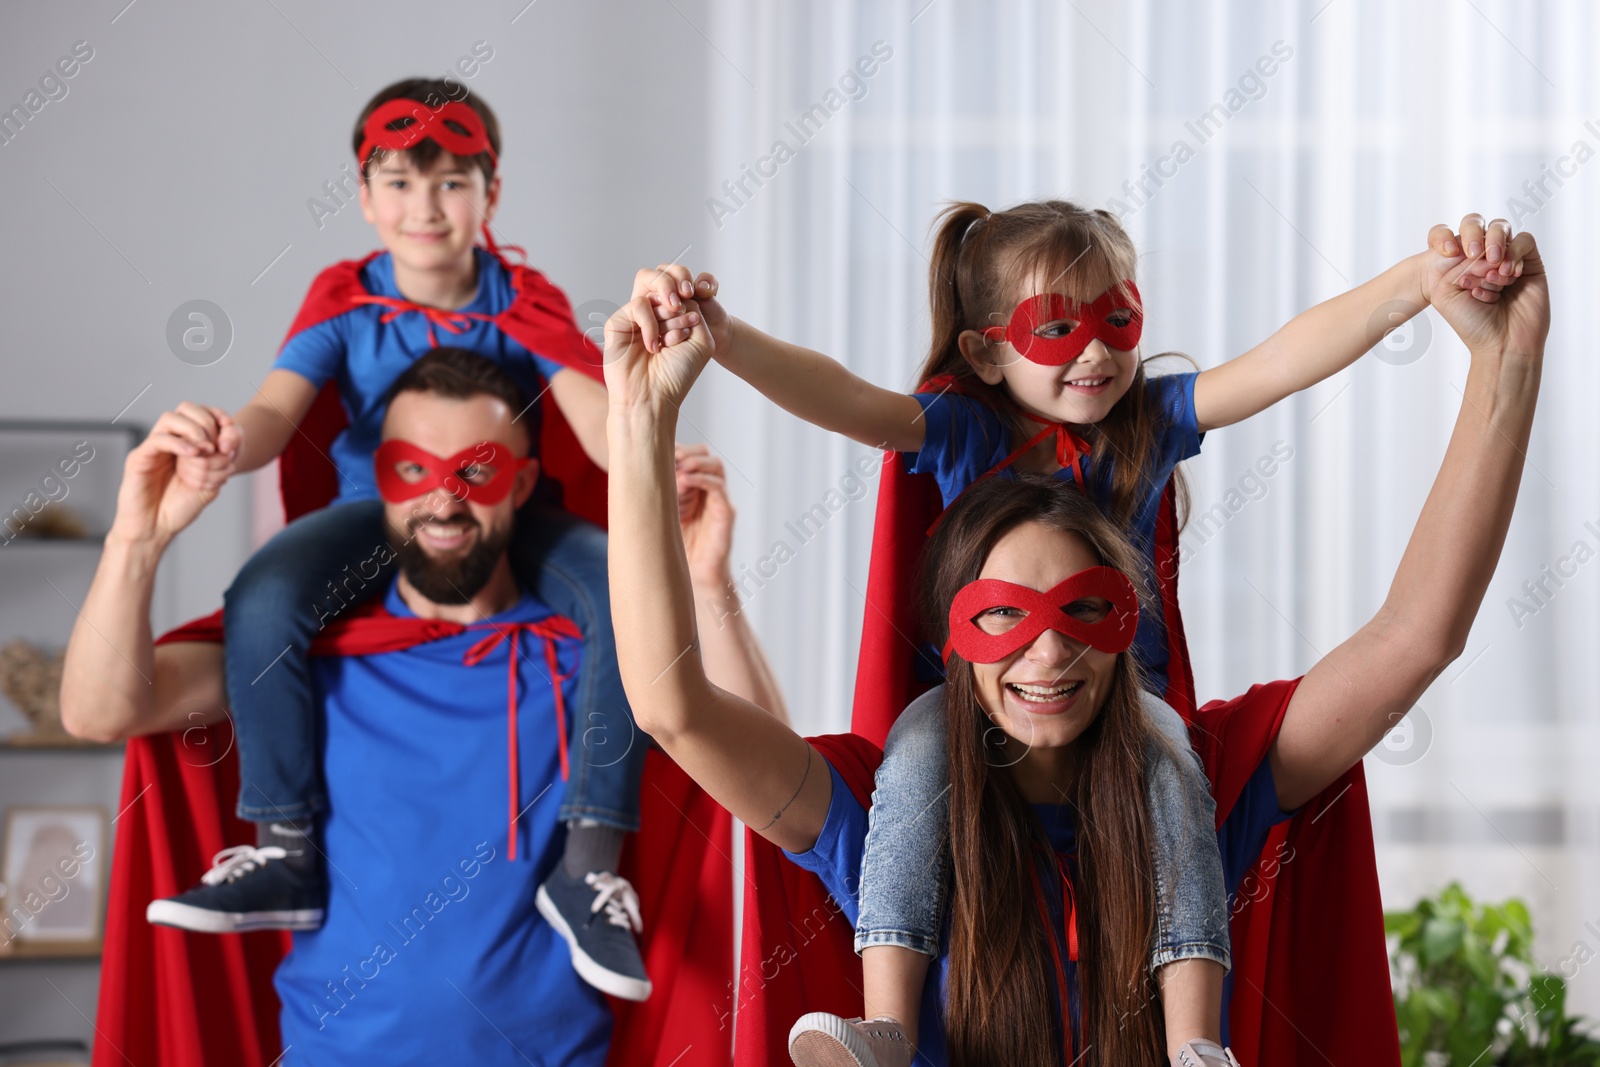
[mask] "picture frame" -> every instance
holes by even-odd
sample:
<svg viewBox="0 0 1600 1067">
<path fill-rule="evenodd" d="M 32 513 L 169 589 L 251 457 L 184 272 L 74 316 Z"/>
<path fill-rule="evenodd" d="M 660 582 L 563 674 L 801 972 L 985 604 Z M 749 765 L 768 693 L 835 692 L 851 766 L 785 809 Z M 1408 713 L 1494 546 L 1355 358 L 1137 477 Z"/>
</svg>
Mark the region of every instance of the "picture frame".
<svg viewBox="0 0 1600 1067">
<path fill-rule="evenodd" d="M 0 957 L 97 956 L 102 949 L 105 890 L 110 871 L 107 852 L 108 812 L 99 806 L 14 806 L 5 810 L 0 848 Z"/>
</svg>

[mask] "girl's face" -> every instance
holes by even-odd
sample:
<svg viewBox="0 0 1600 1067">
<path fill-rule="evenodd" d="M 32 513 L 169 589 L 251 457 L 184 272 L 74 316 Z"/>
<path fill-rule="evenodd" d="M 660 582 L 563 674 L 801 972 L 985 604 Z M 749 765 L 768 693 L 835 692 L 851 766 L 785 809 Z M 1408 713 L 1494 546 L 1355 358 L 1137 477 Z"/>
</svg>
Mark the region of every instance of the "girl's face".
<svg viewBox="0 0 1600 1067">
<path fill-rule="evenodd" d="M 971 663 L 978 700 L 989 719 L 1007 735 L 1007 751 L 1013 763 L 1034 749 L 1058 749 L 1072 744 L 1096 718 L 1112 685 L 1117 655 L 1096 649 L 1055 630 L 1046 629 L 1030 644 L 997 663 Z M 1000 579 L 1042 591 L 1049 590 L 1076 573 L 1101 564 L 1090 545 L 1078 535 L 1036 522 L 1027 522 L 1006 533 L 991 551 L 978 577 Z M 1016 623 L 1017 610 L 1001 608 L 975 620 L 980 627 L 995 633 Z M 1092 598 L 1062 606 L 1069 615 L 1080 615 L 1087 620 L 1110 609 L 1106 601 Z"/>
<path fill-rule="evenodd" d="M 1138 367 L 1138 353 L 1109 348 L 1099 337 L 1091 340 L 1078 357 L 1061 366 L 1038 364 L 1024 357 L 1009 341 L 987 338 L 979 331 L 964 331 L 959 338 L 962 352 L 982 380 L 991 385 L 1004 384 L 1014 401 L 1025 411 L 1050 421 L 1085 427 L 1100 422 L 1129 390 Z M 1039 323 L 1033 333 L 1044 338 L 1065 336 L 1082 325 L 1072 319 L 1057 319 Z M 1044 279 L 1035 279 L 1015 301 L 1054 291 L 1071 299 L 1085 296 L 1067 289 L 1061 281 L 1049 287 Z M 1008 311 L 991 325 L 1005 327 L 1011 318 Z M 1094 293 L 1087 298 L 1092 301 L 1102 294 Z"/>
<path fill-rule="evenodd" d="M 478 165 L 443 151 L 427 171 L 419 170 L 407 153 L 393 152 L 372 168 L 367 182 L 360 188 L 363 217 L 376 228 L 382 242 L 400 264 L 417 272 L 456 267 L 470 259 L 471 249 L 483 223 L 493 218 L 499 191 L 498 175 L 488 185 Z"/>
</svg>

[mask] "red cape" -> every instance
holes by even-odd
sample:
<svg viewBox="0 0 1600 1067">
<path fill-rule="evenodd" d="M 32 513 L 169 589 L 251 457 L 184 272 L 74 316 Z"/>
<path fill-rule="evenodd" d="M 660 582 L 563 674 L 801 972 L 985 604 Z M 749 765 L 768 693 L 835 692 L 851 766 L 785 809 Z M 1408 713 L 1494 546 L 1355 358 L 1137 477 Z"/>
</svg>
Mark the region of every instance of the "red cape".
<svg viewBox="0 0 1600 1067">
<path fill-rule="evenodd" d="M 515 296 L 511 305 L 493 320 L 508 335 L 529 350 L 602 382 L 602 354 L 576 325 L 567 297 L 538 271 L 509 261 L 496 250 L 490 250 L 511 275 Z M 279 461 L 280 486 L 287 522 L 325 505 L 337 495 L 337 473 L 327 454 L 331 443 L 348 424 L 347 413 L 332 381 L 323 387 Z M 541 404 L 542 426 L 539 450 L 543 479 L 561 484 L 563 507 L 601 526 L 606 522 L 606 475 L 590 462 L 555 404 Z M 382 253 L 374 252 L 359 260 L 344 260 L 326 269 L 315 279 L 285 339 L 358 307 L 355 298 L 368 294 L 360 279 L 361 268 Z"/>
<path fill-rule="evenodd" d="M 232 936 L 200 935 L 148 924 L 146 904 L 194 886 L 218 850 L 255 841 L 255 827 L 234 817 L 239 774 L 230 724 L 223 724 L 131 739 L 127 745 L 107 914 L 94 1059 L 96 1066 L 187 1067 L 195 1064 L 270 1067 L 282 1053 L 273 972 L 291 943 L 288 933 L 263 932 Z M 730 1038 L 716 1006 L 727 999 L 733 961 L 732 819 L 669 760 L 653 750 L 643 775 L 642 831 L 628 838 L 621 869 L 638 890 L 646 929 L 642 948 L 655 993 L 643 1004 L 612 1001 L 618 1019 L 608 1060 L 611 1067 L 728 1065 Z M 510 264 L 518 299 L 496 322 L 523 346 L 599 379 L 600 356 L 573 322 L 566 298 L 535 271 Z M 279 464 L 287 518 L 324 506 L 334 496 L 336 476 L 325 452 L 346 421 L 344 408 L 332 386 L 323 390 Z M 566 507 L 603 526 L 606 518 L 606 476 L 589 462 L 554 405 L 544 405 L 541 450 L 545 476 L 561 483 Z M 289 335 L 348 310 L 360 292 L 359 269 L 369 258 L 337 264 L 317 277 Z M 352 620 L 339 651 L 390 650 L 443 636 L 424 620 L 414 630 L 372 605 Z M 222 640 L 221 611 L 164 634 L 158 642 Z"/>
<path fill-rule="evenodd" d="M 1330 1063 L 1339 1067 L 1399 1067 L 1399 1047 L 1368 827 L 1349 815 L 1367 808 L 1360 765 L 1270 835 L 1261 862 L 1241 883 L 1233 925 L 1234 985 L 1230 1014 L 1231 1046 L 1246 1067 Z M 781 850 L 747 828 L 737 1064 L 787 1065 L 787 1034 L 796 1018 L 812 1010 L 858 1018 L 863 1012 L 861 966 L 853 948 L 852 929 L 817 877 L 786 860 Z M 1271 746 L 1298 681 L 1265 684 L 1230 702 L 1211 702 L 1193 715 L 1191 738 L 1213 784 L 1220 827 Z M 811 738 L 864 807 L 869 807 L 881 749 L 857 734 Z M 1340 872 L 1330 866 L 1332 858 L 1359 859 L 1364 849 L 1367 861 Z"/>
</svg>

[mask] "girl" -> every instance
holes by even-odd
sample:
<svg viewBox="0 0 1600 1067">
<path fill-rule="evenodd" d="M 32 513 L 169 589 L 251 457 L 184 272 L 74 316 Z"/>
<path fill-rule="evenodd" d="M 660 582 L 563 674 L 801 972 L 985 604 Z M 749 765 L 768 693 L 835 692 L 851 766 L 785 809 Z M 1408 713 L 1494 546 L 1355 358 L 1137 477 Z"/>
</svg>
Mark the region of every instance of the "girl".
<svg viewBox="0 0 1600 1067">
<path fill-rule="evenodd" d="M 986 475 L 1033 470 L 1073 482 L 1125 531 L 1140 553 L 1141 585 L 1162 595 L 1140 613 L 1133 653 L 1148 715 L 1167 745 L 1153 743 L 1148 758 L 1149 841 L 1158 874 L 1157 924 L 1149 961 L 1160 985 L 1167 1032 L 1174 1050 L 1190 1037 L 1218 1040 L 1223 979 L 1230 964 L 1227 903 L 1214 831 L 1214 806 L 1183 720 L 1161 697 L 1192 713 L 1192 691 L 1175 600 L 1175 572 L 1156 567 L 1157 530 L 1169 484 L 1182 496 L 1178 463 L 1198 453 L 1205 431 L 1237 422 L 1347 367 L 1378 339 L 1368 332 L 1374 309 L 1398 304 L 1413 314 L 1427 305 L 1428 252 L 1409 257 L 1372 281 L 1304 313 L 1245 355 L 1203 372 L 1149 377 L 1137 352 L 1145 312 L 1135 281 L 1136 250 L 1114 215 L 1046 200 L 994 213 L 977 203 L 957 203 L 942 213 L 930 267 L 933 344 L 912 397 L 874 386 L 825 356 L 779 341 L 725 315 L 712 299 L 715 283 L 687 286 L 688 272 L 674 265 L 639 274 L 635 290 L 659 289 L 663 272 L 684 286 L 672 295 L 699 296 L 720 362 L 797 416 L 863 443 L 902 452 L 907 470 L 935 477 L 947 508 Z M 856 947 L 862 953 L 868 1017 L 888 1021 L 878 1032 L 916 1033 L 920 991 L 939 942 L 940 898 L 923 887 L 943 887 L 949 785 L 942 704 L 936 695 L 907 707 L 888 737 L 866 844 Z M 1479 299 L 1489 298 L 1516 275 L 1504 228 L 1467 221 L 1461 239 L 1491 245 L 1462 275 Z M 1058 714 L 1078 700 L 1078 682 L 1064 673 L 1016 684 L 1012 692 L 1041 714 Z M 795 1029 L 795 1049 L 860 1042 L 843 1034 L 841 1020 L 807 1016 Z M 1429 234 L 1434 250 L 1452 254 L 1455 236 L 1442 225 Z M 669 301 L 658 307 L 658 318 L 679 310 Z"/>
<path fill-rule="evenodd" d="M 1140 786 L 1144 753 L 1158 744 L 1143 708 L 1136 656 L 1125 651 L 1136 627 L 1143 554 L 1101 510 L 1053 478 L 988 479 L 950 509 L 929 547 L 926 567 L 930 633 L 947 649 L 953 889 L 938 918 L 950 921 L 931 992 L 942 1011 L 923 1011 L 916 1032 L 921 1056 L 933 1064 L 1150 1064 L 1166 1057 L 1189 1066 L 1221 1052 L 1162 1044 L 1142 947 L 1155 939 L 1157 864 L 1146 849 L 1156 816 Z M 1456 432 L 1386 600 L 1374 619 L 1296 682 L 1266 685 L 1202 715 L 1256 717 L 1281 724 L 1217 835 L 1229 839 L 1225 885 L 1235 887 L 1273 823 L 1317 795 L 1358 762 L 1460 652 L 1504 543 L 1531 426 L 1549 314 L 1544 279 L 1532 241 L 1520 235 L 1524 279 L 1503 304 L 1481 285 L 1452 289 L 1472 264 L 1443 259 L 1429 275 L 1430 296 L 1473 353 Z M 855 867 L 868 834 L 865 812 L 826 753 L 837 745 L 810 744 L 759 710 L 709 684 L 700 661 L 689 582 L 677 531 L 672 465 L 675 416 L 714 344 L 693 303 L 664 336 L 647 297 L 639 296 L 608 323 L 611 579 L 628 608 L 615 611 L 621 673 L 640 727 L 732 813 L 821 877 L 852 920 L 858 918 Z M 1026 694 L 1040 676 L 1071 676 L 1077 689 L 1048 708 Z M 1398 1050 L 1370 1048 L 1372 1058 L 1387 1059 Z M 1073 962 L 1074 930 L 1083 950 Z"/>
</svg>

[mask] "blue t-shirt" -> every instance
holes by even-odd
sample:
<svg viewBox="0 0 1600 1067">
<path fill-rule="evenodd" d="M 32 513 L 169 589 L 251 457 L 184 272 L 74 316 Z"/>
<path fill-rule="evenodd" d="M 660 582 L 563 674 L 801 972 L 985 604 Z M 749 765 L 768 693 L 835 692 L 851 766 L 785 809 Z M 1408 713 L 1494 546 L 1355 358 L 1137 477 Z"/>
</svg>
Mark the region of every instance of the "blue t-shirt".
<svg viewBox="0 0 1600 1067">
<path fill-rule="evenodd" d="M 462 653 L 493 631 L 476 627 L 452 637 L 381 655 L 313 657 L 313 684 L 325 713 L 324 763 L 328 802 L 324 831 L 330 890 L 323 928 L 297 934 L 274 979 L 282 1004 L 283 1067 L 373 1063 L 427 1067 L 448 1063 L 603 1067 L 614 1020 L 605 998 L 575 974 L 567 945 L 535 909 L 536 889 L 560 859 L 565 833 L 557 815 L 563 798 L 553 694 L 538 636 L 521 633 L 518 675 L 519 783 L 518 858 L 508 860 L 508 638 L 476 666 L 463 666 Z M 534 621 L 552 614 L 541 602 L 528 596 L 484 623 Z M 574 700 L 579 642 L 562 640 L 558 646 L 566 702 Z M 384 603 L 394 615 L 413 615 L 392 585 Z"/>
<path fill-rule="evenodd" d="M 795 864 L 818 875 L 852 926 L 859 916 L 860 867 L 868 828 L 868 814 L 831 763 L 832 791 L 829 810 L 815 846 L 807 853 L 784 853 Z M 1226 891 L 1230 901 L 1261 853 L 1271 827 L 1289 816 L 1278 809 L 1276 787 L 1268 760 L 1262 760 L 1217 834 Z M 942 1012 L 949 978 L 948 924 L 938 957 L 923 991 L 918 1039 L 918 1062 L 941 1067 L 947 1062 Z M 1069 807 L 1034 804 L 1034 810 L 1056 850 L 1066 857 L 1075 874 L 1075 829 Z M 1057 894 L 1045 894 L 1067 978 L 1071 1011 L 1082 1013 L 1076 964 L 1066 958 L 1063 907 Z M 1228 1041 L 1228 1007 L 1231 998 L 1232 972 L 1224 982 L 1222 1032 L 1224 1044 Z"/>
<path fill-rule="evenodd" d="M 1001 462 L 1018 446 L 1001 415 L 979 399 L 952 391 L 914 394 L 922 407 L 926 425 L 922 449 L 905 457 L 909 472 L 933 474 L 938 483 L 946 508 L 968 487 Z M 1148 377 L 1145 388 L 1163 423 L 1150 479 L 1128 532 L 1144 561 L 1149 589 L 1160 590 L 1154 556 L 1161 497 L 1177 464 L 1199 453 L 1204 434 L 1199 432 L 1193 395 L 1196 372 Z M 1169 656 L 1166 629 L 1161 611 L 1142 611 L 1133 648 L 1157 696 L 1166 694 Z M 1092 492 L 1105 483 L 1110 471 L 1096 471 L 1089 456 L 1080 464 Z M 1069 480 L 1073 475 L 1065 469 L 1056 476 Z"/>
<path fill-rule="evenodd" d="M 273 366 L 299 374 L 319 388 L 329 380 L 335 381 L 350 424 L 336 439 L 329 454 L 340 473 L 337 503 L 378 498 L 371 461 L 380 441 L 385 395 L 400 374 L 431 348 L 428 320 L 418 312 L 402 313 L 388 323 L 380 321 L 391 309 L 366 303 L 304 330 L 287 340 Z M 493 323 L 470 318 L 458 334 L 437 326 L 432 331 L 437 344 L 466 349 L 497 362 L 513 376 L 531 403 L 544 392 L 547 382 L 563 365 L 529 351 Z M 458 311 L 494 316 L 509 308 L 515 297 L 510 274 L 498 259 L 483 249 L 474 249 L 479 287 L 472 301 Z M 373 295 L 404 299 L 395 284 L 392 255 L 385 251 L 360 268 L 362 285 Z"/>
</svg>

